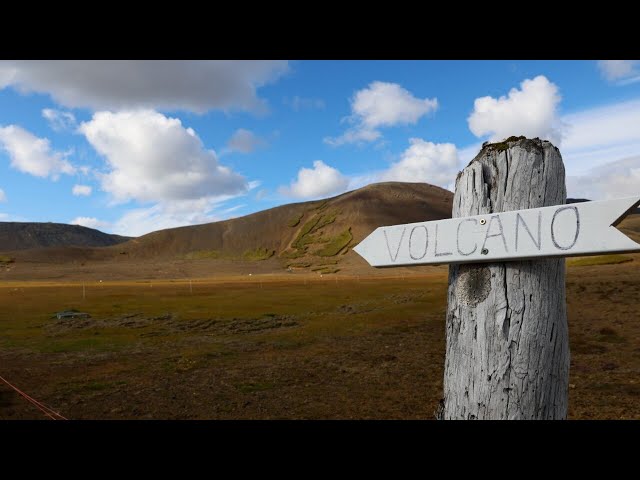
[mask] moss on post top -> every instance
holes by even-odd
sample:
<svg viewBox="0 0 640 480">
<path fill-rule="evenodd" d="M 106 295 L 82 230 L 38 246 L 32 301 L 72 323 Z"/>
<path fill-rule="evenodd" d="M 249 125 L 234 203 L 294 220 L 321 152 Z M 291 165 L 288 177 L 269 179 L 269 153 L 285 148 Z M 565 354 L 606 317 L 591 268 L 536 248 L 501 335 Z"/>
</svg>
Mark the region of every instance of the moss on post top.
<svg viewBox="0 0 640 480">
<path fill-rule="evenodd" d="M 542 150 L 544 145 L 547 144 L 551 145 L 557 149 L 551 142 L 536 137 L 532 139 L 529 139 L 524 136 L 511 136 L 500 142 L 490 143 L 485 141 L 483 144 L 479 155 L 485 152 L 495 152 L 500 153 L 516 145 L 527 150 Z"/>
<path fill-rule="evenodd" d="M 501 142 L 491 143 L 487 142 L 483 143 L 482 149 L 494 150 L 499 152 L 508 149 L 511 145 L 513 143 L 523 140 L 529 140 L 524 136 L 511 136 Z M 539 138 L 534 139 L 539 141 Z"/>
</svg>

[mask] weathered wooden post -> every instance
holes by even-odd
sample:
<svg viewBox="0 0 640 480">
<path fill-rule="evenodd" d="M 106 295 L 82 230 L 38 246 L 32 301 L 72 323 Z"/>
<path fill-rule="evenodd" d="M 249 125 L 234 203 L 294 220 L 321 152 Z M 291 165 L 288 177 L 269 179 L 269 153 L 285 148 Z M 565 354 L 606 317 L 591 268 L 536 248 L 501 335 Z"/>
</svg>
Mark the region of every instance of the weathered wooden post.
<svg viewBox="0 0 640 480">
<path fill-rule="evenodd" d="M 566 310 L 564 257 L 640 251 L 640 245 L 615 228 L 621 219 L 640 204 L 640 197 L 595 201 L 566 206 L 565 172 L 560 152 L 550 142 L 522 137 L 512 137 L 500 143 L 485 144 L 476 158 L 457 176 L 452 219 L 379 227 L 353 249 L 373 266 L 380 267 L 450 263 L 446 325 L 447 337 L 443 400 L 437 417 L 448 419 L 564 419 L 567 415 L 569 352 Z"/>
<path fill-rule="evenodd" d="M 552 258 L 514 262 L 477 264 L 455 264 L 450 266 L 449 277 L 443 419 L 564 419 L 567 415 L 568 395 L 569 351 L 565 291 L 565 258 Z M 454 218 L 485 214 L 489 223 L 493 213 L 565 204 L 566 199 L 565 170 L 559 150 L 548 141 L 512 138 L 502 143 L 485 145 L 481 151 L 457 177 L 452 214 Z M 502 226 L 494 222 L 482 248 L 487 250 L 502 249 L 506 243 Z M 530 235 L 534 241 L 540 226 L 535 224 L 516 230 L 523 236 Z"/>
</svg>

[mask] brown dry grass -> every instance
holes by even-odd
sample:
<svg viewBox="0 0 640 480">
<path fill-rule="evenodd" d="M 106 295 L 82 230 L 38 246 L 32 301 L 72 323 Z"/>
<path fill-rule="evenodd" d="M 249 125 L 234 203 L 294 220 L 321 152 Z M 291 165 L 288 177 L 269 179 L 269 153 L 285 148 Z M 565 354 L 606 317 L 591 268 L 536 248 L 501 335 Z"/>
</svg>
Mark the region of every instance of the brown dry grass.
<svg viewBox="0 0 640 480">
<path fill-rule="evenodd" d="M 86 286 L 87 299 L 82 299 L 82 282 L 5 282 L 0 291 L 0 363 L 3 375 L 33 396 L 71 418 L 431 418 L 441 395 L 444 346 L 444 314 L 446 306 L 446 267 L 421 276 L 408 276 L 403 269 L 386 270 L 386 277 L 295 275 L 239 275 L 220 281 L 203 278 L 190 282 L 183 280 L 165 280 L 91 283 Z M 640 289 L 640 275 L 633 262 L 616 265 L 596 265 L 568 269 L 567 287 L 571 351 L 570 418 L 640 418 L 640 325 L 637 321 L 637 300 Z M 0 418 L 39 418 L 40 412 L 0 385 Z M 73 308 L 91 313 L 89 320 L 61 321 L 50 318 L 55 311 Z"/>
<path fill-rule="evenodd" d="M 51 286 L 40 284 L 16 284 L 0 289 L 0 300 L 10 307 L 0 314 L 0 355 L 4 375 L 35 397 L 51 405 L 70 418 L 426 418 L 440 390 L 443 337 L 439 312 L 444 308 L 444 278 L 422 278 L 397 282 L 349 279 L 324 281 L 312 276 L 296 281 L 254 279 L 243 283 L 195 282 L 192 295 L 187 282 L 176 282 L 91 285 L 83 302 L 81 285 Z M 39 413 L 16 397 L 0 410 L 2 418 L 37 418 Z M 49 318 L 56 310 L 74 308 L 91 313 L 92 319 L 70 322 Z M 423 350 L 424 344 L 441 346 Z"/>
</svg>

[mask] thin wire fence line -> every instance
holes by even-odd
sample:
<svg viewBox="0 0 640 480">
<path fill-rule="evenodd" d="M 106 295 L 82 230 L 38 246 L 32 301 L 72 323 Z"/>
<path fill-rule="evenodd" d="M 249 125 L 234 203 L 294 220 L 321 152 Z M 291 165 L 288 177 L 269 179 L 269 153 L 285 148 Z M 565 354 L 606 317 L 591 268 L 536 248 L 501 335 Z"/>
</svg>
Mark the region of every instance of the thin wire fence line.
<svg viewBox="0 0 640 480">
<path fill-rule="evenodd" d="M 53 420 L 69 420 L 62 415 L 46 405 L 38 401 L 27 394 L 13 385 L 0 375 L 0 380 L 11 388 L 24 398 L 35 406 L 40 410 L 46 415 Z"/>
</svg>

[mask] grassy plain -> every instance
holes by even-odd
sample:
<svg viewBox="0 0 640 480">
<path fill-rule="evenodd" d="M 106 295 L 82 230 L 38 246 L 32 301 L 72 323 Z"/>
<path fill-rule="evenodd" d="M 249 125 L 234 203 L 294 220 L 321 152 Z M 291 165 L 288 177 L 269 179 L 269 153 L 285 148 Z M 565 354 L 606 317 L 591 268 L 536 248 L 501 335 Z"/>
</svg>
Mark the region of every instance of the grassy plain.
<svg viewBox="0 0 640 480">
<path fill-rule="evenodd" d="M 432 419 L 442 391 L 447 270 L 442 268 L 426 275 L 403 275 L 390 271 L 389 276 L 365 277 L 333 275 L 247 275 L 215 279 L 84 282 L 72 282 L 4 281 L 0 286 L 0 374 L 26 392 L 71 419 L 164 418 L 191 419 L 266 418 L 387 418 Z M 619 264 L 573 266 L 568 259 L 567 292 L 571 349 L 570 418 L 640 418 L 640 325 L 636 302 L 640 292 L 639 255 L 630 255 L 631 261 Z M 0 419 L 44 418 L 40 412 L 5 386 L 0 384 Z M 70 308 L 90 313 L 91 319 L 57 320 L 52 314 Z"/>
</svg>

